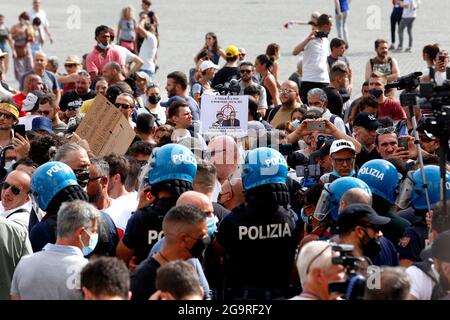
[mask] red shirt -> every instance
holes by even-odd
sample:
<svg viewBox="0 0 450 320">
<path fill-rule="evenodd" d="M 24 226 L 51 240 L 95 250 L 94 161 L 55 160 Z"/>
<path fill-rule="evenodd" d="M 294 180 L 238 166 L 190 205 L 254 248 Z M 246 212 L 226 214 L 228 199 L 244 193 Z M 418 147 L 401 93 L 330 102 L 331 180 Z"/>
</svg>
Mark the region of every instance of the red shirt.
<svg viewBox="0 0 450 320">
<path fill-rule="evenodd" d="M 23 92 L 19 92 L 19 93 L 13 96 L 12 99 L 18 104 L 20 108 L 19 109 L 19 117 L 22 117 L 26 115 L 26 112 L 21 111 L 21 110 L 23 103 L 23 102 L 26 98 L 26 96 L 21 93 Z"/>
<path fill-rule="evenodd" d="M 114 61 L 118 63 L 122 66 L 124 66 L 124 61 L 123 57 L 117 49 L 109 48 L 106 52 L 106 56 L 102 56 L 101 52 L 95 47 L 92 51 L 86 58 L 86 68 L 89 73 L 94 72 L 101 75 L 104 66 L 109 62 Z"/>
<path fill-rule="evenodd" d="M 388 98 L 386 98 L 384 102 L 378 104 L 378 117 L 389 117 L 394 121 L 403 120 L 401 119 L 406 119 L 406 114 L 399 102 Z"/>
</svg>

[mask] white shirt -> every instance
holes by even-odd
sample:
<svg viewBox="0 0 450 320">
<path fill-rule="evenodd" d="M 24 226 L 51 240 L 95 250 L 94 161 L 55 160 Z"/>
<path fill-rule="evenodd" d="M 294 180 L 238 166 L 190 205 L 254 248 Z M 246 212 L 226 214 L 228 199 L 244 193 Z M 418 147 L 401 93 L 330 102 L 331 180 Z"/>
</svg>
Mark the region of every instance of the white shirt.
<svg viewBox="0 0 450 320">
<path fill-rule="evenodd" d="M 166 108 L 161 107 L 159 104 L 158 105 L 154 111 L 153 109 L 151 113 L 156 114 L 158 117 L 160 124 L 165 124 L 166 120 Z M 145 106 L 144 108 L 140 108 L 137 110 L 137 114 L 138 116 L 143 113 L 150 113 L 150 112 Z"/>
<path fill-rule="evenodd" d="M 127 65 L 131 63 L 136 59 L 137 55 L 136 55 L 126 48 L 122 46 L 115 44 L 111 44 L 111 47 L 119 52 L 122 57 L 122 60 L 126 62 L 124 63 Z"/>
<path fill-rule="evenodd" d="M 329 42 L 328 38 L 317 38 L 308 42 L 304 49 L 303 60 L 303 72 L 302 81 L 324 83 L 330 83 L 327 62 L 327 58 L 330 53 Z"/>
<path fill-rule="evenodd" d="M 142 69 L 148 70 L 152 72 L 155 72 L 155 64 L 154 60 L 156 55 L 157 47 L 157 39 L 155 35 L 150 32 L 146 31 L 147 36 L 144 40 L 142 44 L 140 49 L 139 56 L 144 62 Z"/>
<path fill-rule="evenodd" d="M 418 300 L 430 300 L 432 295 L 434 284 L 433 280 L 426 274 L 416 266 L 411 266 L 406 269 L 406 273 L 410 280 L 410 295 L 413 295 Z"/>
<path fill-rule="evenodd" d="M 416 0 L 405 0 L 403 1 L 405 5 L 408 5 L 408 7 L 404 7 L 403 9 L 402 18 L 415 18 L 417 13 L 416 12 L 420 1 Z"/>
<path fill-rule="evenodd" d="M 27 131 L 31 131 L 32 129 L 32 120 L 37 117 L 39 117 L 39 115 L 35 115 L 27 114 L 26 116 L 19 118 L 19 124 L 24 124 L 25 126 L 25 130 Z"/>
<path fill-rule="evenodd" d="M 38 12 L 33 9 L 35 8 L 31 8 L 31 9 L 28 13 L 30 17 L 30 23 L 32 23 L 34 18 L 38 17 L 41 21 L 41 25 L 40 27 L 42 36 L 45 41 L 45 34 L 44 30 L 45 26 L 47 29 L 49 26 L 49 24 L 46 13 L 44 10 L 40 9 Z"/>
<path fill-rule="evenodd" d="M 332 122 L 338 129 L 344 133 L 346 133 L 344 121 L 339 117 L 337 116 L 335 116 L 335 118 L 333 122 Z M 330 111 L 328 108 L 326 112 L 322 114 L 322 117 L 330 121 L 332 120 L 330 120 L 333 115 Z"/>
<path fill-rule="evenodd" d="M 118 229 L 125 230 L 128 220 L 131 216 L 132 212 L 136 211 L 138 204 L 137 192 L 133 192 L 126 195 L 113 199 L 111 197 L 111 205 L 107 208 L 102 211 L 108 214 L 112 219 L 114 223 Z"/>
<path fill-rule="evenodd" d="M 23 226 L 28 230 L 28 227 L 31 209 L 32 207 L 31 200 L 21 206 L 8 210 L 3 211 L 0 215 L 1 216 L 8 219 L 8 220 L 13 221 Z M 18 212 L 11 215 L 11 213 L 21 209 L 27 210 L 23 212 Z"/>
</svg>

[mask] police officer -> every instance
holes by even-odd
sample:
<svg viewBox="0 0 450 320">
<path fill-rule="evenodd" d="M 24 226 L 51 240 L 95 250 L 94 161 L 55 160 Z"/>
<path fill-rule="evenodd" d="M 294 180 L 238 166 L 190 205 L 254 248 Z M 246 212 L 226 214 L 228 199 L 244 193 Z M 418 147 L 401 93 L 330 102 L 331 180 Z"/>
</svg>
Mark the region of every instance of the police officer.
<svg viewBox="0 0 450 320">
<path fill-rule="evenodd" d="M 288 168 L 284 157 L 276 150 L 269 148 L 257 148 L 249 152 L 246 157 L 242 175 L 243 187 L 245 194 L 246 203 L 236 208 L 224 219 L 219 227 L 213 246 L 215 253 L 220 257 L 225 257 L 225 299 L 253 299 L 264 300 L 288 297 L 289 278 L 292 270 L 298 237 L 295 225 L 296 215 L 286 209 L 289 202 L 289 193 L 286 183 Z"/>
<path fill-rule="evenodd" d="M 46 163 L 39 167 L 32 176 L 31 183 L 31 188 L 33 207 L 32 213 L 30 215 L 30 240 L 34 252 L 40 251 L 48 243 L 56 243 L 56 237 L 57 213 L 62 203 L 77 200 L 82 200 L 88 202 L 88 195 L 77 182 L 77 178 L 73 170 L 67 164 L 57 161 Z M 116 227 L 114 223 L 108 214 L 101 212 L 98 227 L 98 242 L 93 251 L 85 254 L 88 257 L 92 255 L 115 256 L 115 249 L 119 240 Z M 41 221 L 37 223 L 37 213 L 42 213 L 42 211 L 47 211 Z"/>
<path fill-rule="evenodd" d="M 398 192 L 400 180 L 399 179 L 399 174 L 395 166 L 391 163 L 382 159 L 374 159 L 363 164 L 358 172 L 358 178 L 365 182 L 370 188 L 372 192 L 372 207 L 379 215 L 391 218 L 389 223 L 382 226 L 380 228 L 384 236 L 395 244 L 397 244 L 399 240 L 403 235 L 405 229 L 411 225 L 406 219 L 400 217 L 392 211 Z"/>
<path fill-rule="evenodd" d="M 193 182 L 197 169 L 197 163 L 194 155 L 189 149 L 182 145 L 176 144 L 168 144 L 154 150 L 150 162 L 150 167 L 146 183 L 150 188 L 151 195 L 156 199 L 154 203 L 136 211 L 129 220 L 123 237 L 119 243 L 117 250 L 117 255 L 120 259 L 124 260 L 131 269 L 135 268 L 130 262 L 134 255 L 135 257 L 131 262 L 137 264 L 147 257 L 153 245 L 163 236 L 162 227 L 162 220 L 170 208 L 174 207 L 179 196 L 184 192 L 189 190 L 193 190 Z"/>
<path fill-rule="evenodd" d="M 424 186 L 420 169 L 408 172 L 407 177 L 403 184 L 398 198 L 396 204 L 401 208 L 405 208 L 411 205 L 411 207 L 398 213 L 402 217 L 410 221 L 411 226 L 407 228 L 399 242 L 398 248 L 400 261 L 400 266 L 408 267 L 414 263 L 421 260 L 420 255 L 421 251 L 425 248 L 425 242 L 428 237 L 428 229 L 425 220 L 425 216 L 428 211 Z M 429 197 L 431 208 L 439 201 L 441 193 L 440 168 L 434 165 L 427 165 L 424 169 Z M 446 177 L 447 192 L 446 194 L 448 200 L 450 197 L 450 174 L 447 170 Z"/>
</svg>

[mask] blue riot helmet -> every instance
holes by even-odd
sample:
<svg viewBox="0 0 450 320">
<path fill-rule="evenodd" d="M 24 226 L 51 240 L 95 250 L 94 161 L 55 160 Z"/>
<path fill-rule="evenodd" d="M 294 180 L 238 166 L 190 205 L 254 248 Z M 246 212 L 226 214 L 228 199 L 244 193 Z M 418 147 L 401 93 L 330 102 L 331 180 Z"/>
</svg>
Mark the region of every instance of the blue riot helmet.
<svg viewBox="0 0 450 320">
<path fill-rule="evenodd" d="M 288 171 L 288 167 L 285 159 L 281 153 L 274 149 L 265 147 L 254 149 L 248 152 L 245 158 L 245 163 L 243 167 L 242 178 L 243 187 L 244 191 L 268 184 L 285 184 Z"/>
<path fill-rule="evenodd" d="M 60 191 L 69 186 L 78 185 L 77 179 L 72 169 L 64 163 L 57 161 L 47 162 L 36 169 L 31 178 L 31 187 L 30 187 L 33 200 L 39 207 L 41 209 L 46 211 L 51 201 Z"/>
<path fill-rule="evenodd" d="M 197 169 L 197 163 L 194 154 L 185 146 L 178 144 L 167 144 L 159 148 L 154 149 L 149 164 L 149 168 L 147 182 L 148 185 L 152 185 L 171 180 L 179 180 L 193 183 Z"/>
<path fill-rule="evenodd" d="M 399 174 L 395 166 L 388 161 L 381 159 L 375 159 L 367 162 L 359 169 L 357 178 L 365 182 L 370 188 L 373 194 L 385 199 L 391 204 L 394 204 L 397 196 L 400 178 Z"/>
<path fill-rule="evenodd" d="M 325 184 L 323 191 L 315 209 L 314 216 L 318 221 L 323 221 L 329 214 L 334 221 L 337 221 L 339 207 L 341 199 L 345 192 L 351 189 L 355 188 L 359 188 L 365 190 L 371 197 L 372 193 L 369 187 L 365 182 L 360 179 L 352 177 L 342 177 L 330 183 Z"/>
<path fill-rule="evenodd" d="M 396 202 L 396 205 L 402 209 L 406 208 L 411 204 L 415 209 L 422 210 L 427 209 L 425 190 L 420 169 L 413 171 L 409 171 L 403 184 Z M 441 194 L 441 189 L 440 170 L 439 166 L 433 165 L 426 165 L 424 168 L 428 192 L 431 206 L 440 200 Z M 448 200 L 450 197 L 450 174 L 447 170 L 446 175 L 446 196 Z"/>
</svg>

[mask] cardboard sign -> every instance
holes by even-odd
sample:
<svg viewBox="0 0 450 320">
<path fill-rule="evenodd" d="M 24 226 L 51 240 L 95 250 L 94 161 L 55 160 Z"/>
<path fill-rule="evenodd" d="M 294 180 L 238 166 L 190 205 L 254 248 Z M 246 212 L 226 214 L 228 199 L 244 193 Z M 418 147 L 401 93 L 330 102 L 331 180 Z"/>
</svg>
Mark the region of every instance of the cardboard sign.
<svg viewBox="0 0 450 320">
<path fill-rule="evenodd" d="M 96 156 L 100 157 L 111 153 L 115 153 L 121 155 L 125 154 L 135 136 L 135 132 L 127 120 L 121 112 L 101 94 L 98 94 L 85 116 L 76 130 L 76 134 L 82 138 L 87 140 L 92 151 Z"/>
<path fill-rule="evenodd" d="M 201 134 L 212 135 L 224 134 L 238 136 L 244 136 L 247 134 L 248 122 L 248 96 L 235 96 L 203 95 L 201 102 Z"/>
</svg>

